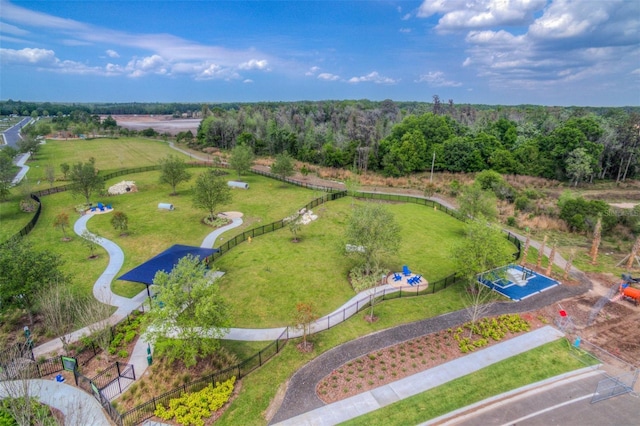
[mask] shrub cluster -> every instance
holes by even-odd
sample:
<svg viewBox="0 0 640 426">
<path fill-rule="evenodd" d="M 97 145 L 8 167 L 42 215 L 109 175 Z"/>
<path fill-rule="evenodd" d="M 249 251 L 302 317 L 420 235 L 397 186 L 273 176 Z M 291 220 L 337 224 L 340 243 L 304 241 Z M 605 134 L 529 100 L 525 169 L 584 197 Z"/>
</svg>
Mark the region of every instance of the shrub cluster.
<svg viewBox="0 0 640 426">
<path fill-rule="evenodd" d="M 208 417 L 214 412 L 223 406 L 230 398 L 233 391 L 235 381 L 235 377 L 233 377 L 222 383 L 216 383 L 215 387 L 211 384 L 199 391 L 186 393 L 179 397 L 170 400 L 168 410 L 160 403 L 154 413 L 156 416 L 164 420 L 173 420 L 182 425 L 204 426 L 204 422 L 202 419 Z"/>
<path fill-rule="evenodd" d="M 128 321 L 123 321 L 115 327 L 113 340 L 110 342 L 108 350 L 109 354 L 112 355 L 118 354 L 118 357 L 127 358 L 129 354 L 123 347 L 134 340 L 138 334 L 142 323 L 142 314 L 135 310 L 130 316 Z"/>
<path fill-rule="evenodd" d="M 501 341 L 509 332 L 516 333 L 530 330 L 530 324 L 518 314 L 504 314 L 497 317 L 491 318 L 484 318 L 474 323 L 466 323 L 463 327 L 459 327 L 454 334 L 454 338 L 458 343 L 461 352 L 466 353 L 488 345 L 490 338 L 494 341 Z M 464 337 L 465 330 L 470 331 L 470 336 Z"/>
</svg>

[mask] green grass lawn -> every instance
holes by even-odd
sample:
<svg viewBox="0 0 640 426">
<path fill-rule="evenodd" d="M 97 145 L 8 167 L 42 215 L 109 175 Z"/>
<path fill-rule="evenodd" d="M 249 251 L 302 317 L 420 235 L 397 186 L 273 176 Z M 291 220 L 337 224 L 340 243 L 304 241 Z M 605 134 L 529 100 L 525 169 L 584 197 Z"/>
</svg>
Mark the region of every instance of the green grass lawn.
<svg viewBox="0 0 640 426">
<path fill-rule="evenodd" d="M 292 242 L 293 235 L 286 227 L 275 232 L 254 238 L 251 243 L 242 243 L 216 261 L 215 266 L 225 272 L 220 284 L 234 315 L 234 324 L 239 327 L 250 327 L 260 323 L 262 327 L 287 326 L 298 302 L 314 302 L 320 315 L 326 315 L 339 307 L 356 294 L 347 281 L 348 272 L 355 264 L 355 259 L 344 255 L 344 229 L 353 208 L 351 198 L 344 198 L 317 206 L 313 211 L 319 218 L 299 230 L 300 242 Z M 454 273 L 454 265 L 450 253 L 451 246 L 463 238 L 463 224 L 442 212 L 414 204 L 387 204 L 402 227 L 402 244 L 398 252 L 386 259 L 385 266 L 392 271 L 401 271 L 404 263 L 431 282 Z M 506 243 L 506 249 L 512 251 L 513 247 Z"/>
<path fill-rule="evenodd" d="M 341 344 L 362 336 L 399 325 L 439 315 L 464 308 L 463 294 L 465 288 L 461 285 L 454 285 L 435 294 L 391 300 L 377 304 L 374 311 L 379 320 L 371 324 L 363 319 L 364 313 L 353 316 L 337 326 L 309 337 L 314 342 L 314 351 L 302 354 L 295 348 L 296 340 L 290 341 L 280 353 L 265 365 L 243 378 L 242 392 L 218 421 L 223 425 L 266 425 L 263 415 L 279 388 L 302 366 L 323 353 Z"/>
<path fill-rule="evenodd" d="M 34 213 L 21 211 L 19 202 L 22 198 L 21 194 L 16 190 L 14 189 L 7 200 L 0 203 L 0 242 L 5 241 L 20 231 L 33 217 Z"/>
<path fill-rule="evenodd" d="M 593 358 L 583 356 L 563 338 L 497 363 L 423 393 L 341 424 L 353 426 L 360 425 L 386 425 L 384 426 L 415 424 L 426 421 L 502 393 L 590 365 L 596 362 Z"/>
<path fill-rule="evenodd" d="M 86 162 L 92 157 L 96 160 L 95 167 L 103 173 L 108 173 L 115 170 L 159 164 L 159 160 L 169 155 L 174 155 L 188 161 L 190 157 L 173 149 L 165 142 L 140 138 L 98 138 L 82 140 L 48 140 L 41 148 L 34 160 L 28 162 L 30 169 L 28 176 L 30 181 L 35 185 L 34 189 L 44 189 L 50 187 L 45 178 L 45 170 L 47 165 L 54 166 L 56 178 L 61 180 L 63 176 L 59 164 L 66 163 L 71 166 L 79 161 Z M 39 180 L 40 184 L 36 185 Z"/>
</svg>

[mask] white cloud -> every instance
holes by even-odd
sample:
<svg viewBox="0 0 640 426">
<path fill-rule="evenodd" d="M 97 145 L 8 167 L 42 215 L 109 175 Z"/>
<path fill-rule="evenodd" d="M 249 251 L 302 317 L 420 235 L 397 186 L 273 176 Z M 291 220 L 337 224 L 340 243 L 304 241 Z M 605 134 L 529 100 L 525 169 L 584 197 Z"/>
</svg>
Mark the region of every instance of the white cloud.
<svg viewBox="0 0 640 426">
<path fill-rule="evenodd" d="M 431 87 L 458 87 L 462 85 L 462 83 L 451 80 L 447 80 L 444 73 L 440 71 L 434 71 L 426 74 L 420 75 L 419 79 L 415 82 L 424 82 L 428 83 Z"/>
<path fill-rule="evenodd" d="M 268 70 L 268 62 L 265 60 L 250 59 L 252 60 L 250 60 L 239 65 L 239 68 L 243 70 Z"/>
<path fill-rule="evenodd" d="M 119 58 L 120 56 L 115 50 L 109 49 L 106 51 L 107 56 L 111 58 Z"/>
<path fill-rule="evenodd" d="M 353 77 L 348 80 L 349 83 L 353 83 L 355 84 L 365 82 L 372 82 L 378 84 L 395 84 L 400 80 L 395 80 L 391 78 L 380 75 L 376 70 L 366 75 L 358 77 Z"/>
<path fill-rule="evenodd" d="M 316 74 L 320 69 L 318 66 L 313 66 L 304 74 L 307 76 L 312 76 Z"/>
<path fill-rule="evenodd" d="M 462 30 L 489 28 L 497 26 L 506 26 L 527 24 L 533 20 L 534 13 L 544 9 L 547 0 L 471 0 L 467 1 L 453 0 L 425 0 L 418 10 L 417 17 L 426 18 L 436 14 L 442 15 L 435 29 L 444 32 Z"/>
<path fill-rule="evenodd" d="M 409 28 L 400 28 L 399 32 L 404 33 L 411 33 L 412 30 Z"/>
<path fill-rule="evenodd" d="M 248 84 L 254 83 L 255 82 L 251 79 L 245 79 L 244 81 L 243 79 L 243 83 Z"/>
<path fill-rule="evenodd" d="M 55 56 L 55 52 L 51 50 L 34 48 L 26 48 L 19 50 L 0 48 L 0 58 L 4 64 L 10 63 L 25 64 L 37 64 L 39 65 L 54 64 L 57 60 Z"/>
<path fill-rule="evenodd" d="M 329 73 L 319 73 L 317 77 L 318 79 L 328 81 L 335 81 L 340 79 L 341 78 L 337 75 Z"/>
<path fill-rule="evenodd" d="M 8 29 L 14 32 L 18 26 L 37 29 L 41 33 L 46 31 L 53 37 L 60 37 L 60 41 L 67 45 L 97 45 L 120 46 L 139 50 L 138 56 L 144 59 L 133 58 L 124 67 L 131 76 L 139 76 L 150 74 L 173 75 L 177 73 L 189 75 L 195 79 L 224 78 L 239 78 L 238 70 L 270 70 L 270 64 L 274 62 L 270 56 L 259 52 L 254 49 L 229 49 L 219 46 L 205 45 L 168 34 L 156 34 L 134 33 L 108 29 L 33 11 L 1 0 L 3 22 L 12 22 Z M 106 51 L 109 58 L 117 58 L 117 51 L 111 48 Z M 261 59 L 255 59 L 258 54 Z"/>
<path fill-rule="evenodd" d="M 168 65 L 169 65 L 165 59 L 158 55 L 153 55 L 139 59 L 133 59 L 127 64 L 126 68 L 130 76 L 135 77 L 139 77 L 150 73 L 163 75 L 168 74 Z"/>
<path fill-rule="evenodd" d="M 590 2 L 586 8 L 584 1 L 568 0 L 425 0 L 418 10 L 417 17 L 440 16 L 436 29 L 440 32 L 466 31 L 467 55 L 461 66 L 476 70 L 478 76 L 485 77 L 495 86 L 532 87 L 539 82 L 562 83 L 569 80 L 584 79 L 637 68 L 637 47 L 640 40 L 638 21 L 640 14 L 640 2 L 614 0 Z M 421 80 L 437 82 L 436 75 L 421 76 Z"/>
<path fill-rule="evenodd" d="M 28 31 L 5 22 L 0 21 L 0 33 L 3 34 L 10 34 L 14 36 L 22 36 L 27 35 L 31 32 Z"/>
</svg>

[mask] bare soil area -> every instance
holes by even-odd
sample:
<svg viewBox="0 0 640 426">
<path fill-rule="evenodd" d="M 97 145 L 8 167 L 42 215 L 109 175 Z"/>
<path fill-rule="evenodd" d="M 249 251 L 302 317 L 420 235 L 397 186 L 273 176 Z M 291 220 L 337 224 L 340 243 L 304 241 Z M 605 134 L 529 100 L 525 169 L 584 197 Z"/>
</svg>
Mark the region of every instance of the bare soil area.
<svg viewBox="0 0 640 426">
<path fill-rule="evenodd" d="M 194 135 L 196 134 L 201 121 L 200 117 L 196 119 L 190 118 L 174 118 L 170 115 L 114 115 L 113 117 L 119 126 L 132 130 L 140 131 L 145 129 L 152 128 L 159 133 L 168 133 L 175 136 L 178 133 L 191 130 Z"/>
</svg>

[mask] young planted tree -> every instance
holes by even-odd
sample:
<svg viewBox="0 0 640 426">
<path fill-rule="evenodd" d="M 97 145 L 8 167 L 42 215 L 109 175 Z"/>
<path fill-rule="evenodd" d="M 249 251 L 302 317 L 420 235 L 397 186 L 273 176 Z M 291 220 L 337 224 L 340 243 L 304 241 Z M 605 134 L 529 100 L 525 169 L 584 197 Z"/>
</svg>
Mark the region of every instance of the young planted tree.
<svg viewBox="0 0 640 426">
<path fill-rule="evenodd" d="M 215 211 L 219 205 L 223 205 L 229 203 L 232 198 L 231 188 L 227 184 L 221 177 L 217 175 L 215 170 L 211 169 L 206 169 L 197 179 L 193 188 L 193 196 L 192 201 L 194 207 L 207 211 L 208 215 L 205 221 L 214 222 L 216 217 Z"/>
<path fill-rule="evenodd" d="M 303 341 L 296 347 L 302 352 L 310 352 L 313 348 L 313 343 L 307 341 L 307 337 L 311 332 L 311 326 L 314 321 L 320 317 L 313 303 L 309 302 L 308 303 L 300 302 L 296 304 L 296 310 L 293 317 L 294 328 L 303 330 Z"/>
<path fill-rule="evenodd" d="M 87 205 L 90 203 L 90 198 L 93 193 L 102 191 L 104 188 L 104 181 L 98 174 L 98 172 L 95 167 L 95 159 L 91 157 L 87 163 L 80 162 L 73 165 L 69 172 L 69 178 L 72 182 L 72 192 L 80 196 L 84 197 Z"/>
<path fill-rule="evenodd" d="M 593 238 L 591 248 L 590 250 L 591 264 L 594 265 L 597 263 L 597 258 L 598 254 L 599 246 L 601 242 L 602 222 L 602 218 L 598 217 L 594 230 Z"/>
<path fill-rule="evenodd" d="M 172 155 L 169 155 L 160 161 L 160 183 L 169 184 L 172 189 L 172 195 L 177 195 L 176 187 L 179 183 L 187 181 L 191 178 L 191 174 L 187 170 L 187 165 L 182 159 Z"/>
<path fill-rule="evenodd" d="M 187 255 L 180 260 L 170 273 L 159 271 L 154 278 L 154 284 L 158 290 L 154 305 L 148 314 L 150 322 L 144 337 L 163 355 L 171 362 L 176 359 L 182 359 L 187 367 L 195 365 L 198 357 L 209 355 L 215 352 L 220 346 L 219 339 L 229 330 L 229 311 L 216 281 L 208 272 L 205 265 L 192 255 Z"/>
<path fill-rule="evenodd" d="M 530 237 L 527 233 L 527 235 L 522 253 L 521 257 L 521 261 L 520 263 L 523 267 L 526 263 L 529 249 L 531 240 L 530 241 Z"/>
<path fill-rule="evenodd" d="M 384 284 L 383 279 L 389 272 L 387 269 L 382 268 L 376 260 L 369 273 L 364 273 L 364 269 L 360 266 L 353 268 L 350 272 L 350 278 L 351 284 L 355 291 L 359 293 L 365 291 L 369 291 L 369 312 L 365 317 L 366 322 L 375 322 L 377 318 L 374 313 L 374 307 L 379 298 L 376 293 L 375 287 Z"/>
<path fill-rule="evenodd" d="M 571 250 L 564 269 L 563 278 L 565 280 L 568 278 L 573 262 L 575 258 L 576 252 L 573 248 L 572 250 Z"/>
<path fill-rule="evenodd" d="M 45 179 L 49 182 L 50 186 L 51 188 L 55 182 L 56 178 L 55 177 L 55 169 L 53 165 L 48 163 L 45 167 Z"/>
<path fill-rule="evenodd" d="M 69 217 L 67 213 L 63 212 L 61 212 L 55 217 L 53 225 L 56 229 L 60 229 L 62 231 L 63 235 L 63 241 L 69 241 L 72 239 L 66 235 L 66 228 L 70 227 L 69 221 Z"/>
<path fill-rule="evenodd" d="M 302 217 L 298 212 L 290 217 L 287 218 L 288 227 L 290 231 L 293 235 L 293 242 L 299 242 L 298 233 L 300 230 L 302 226 Z"/>
<path fill-rule="evenodd" d="M 114 229 L 121 231 L 120 236 L 127 235 L 128 225 L 128 216 L 124 212 L 120 211 L 116 211 L 113 215 L 110 222 Z"/>
<path fill-rule="evenodd" d="M 537 268 L 540 268 L 541 266 L 543 255 L 544 257 L 545 248 L 547 240 L 548 237 L 545 235 L 539 251 L 538 254 L 536 265 Z"/>
<path fill-rule="evenodd" d="M 250 146 L 242 144 L 234 146 L 230 156 L 229 163 L 230 167 L 236 171 L 239 177 L 248 172 L 253 164 L 254 160 L 254 155 L 252 150 Z"/>
<path fill-rule="evenodd" d="M 89 250 L 90 254 L 89 258 L 94 259 L 98 257 L 96 252 L 98 245 L 99 237 L 85 229 L 81 235 L 83 239 L 83 243 Z"/>
<path fill-rule="evenodd" d="M 477 282 L 477 274 L 485 272 L 507 264 L 511 261 L 512 256 L 506 246 L 506 241 L 499 228 L 480 217 L 467 223 L 465 234 L 465 238 L 461 243 L 454 247 L 453 254 L 458 274 L 469 282 L 466 299 L 467 309 L 472 326 L 488 310 L 487 306 L 492 300 L 486 288 Z"/>
<path fill-rule="evenodd" d="M 555 261 L 556 247 L 556 242 L 554 241 L 552 245 L 552 247 L 548 261 L 548 263 L 545 274 L 548 276 L 551 276 L 552 268 L 553 265 Z"/>
<path fill-rule="evenodd" d="M 288 177 L 291 176 L 295 173 L 294 166 L 294 160 L 286 151 L 281 154 L 277 155 L 274 162 L 271 166 L 271 172 L 277 175 L 283 180 Z"/>
<path fill-rule="evenodd" d="M 69 172 L 70 172 L 70 167 L 68 163 L 61 163 L 60 166 L 61 172 L 63 173 L 63 177 L 66 181 L 67 180 Z"/>
</svg>

